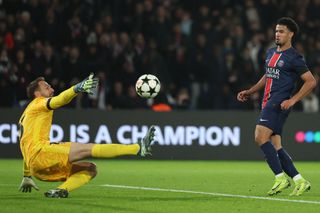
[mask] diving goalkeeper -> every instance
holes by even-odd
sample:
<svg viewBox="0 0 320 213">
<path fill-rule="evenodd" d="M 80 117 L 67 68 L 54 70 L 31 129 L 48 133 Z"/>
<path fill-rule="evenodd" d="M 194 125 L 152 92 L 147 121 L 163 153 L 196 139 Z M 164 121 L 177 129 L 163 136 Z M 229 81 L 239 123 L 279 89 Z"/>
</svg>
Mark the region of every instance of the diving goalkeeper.
<svg viewBox="0 0 320 213">
<path fill-rule="evenodd" d="M 95 163 L 79 161 L 89 157 L 100 158 L 110 158 L 123 155 L 138 155 L 143 157 L 147 155 L 151 154 L 151 143 L 154 137 L 154 126 L 150 127 L 145 137 L 136 144 L 129 145 L 113 144 L 83 144 L 74 142 L 54 143 L 50 143 L 49 135 L 52 122 L 53 111 L 69 103 L 79 92 L 91 93 L 98 85 L 98 79 L 93 77 L 92 73 L 90 76 L 81 82 L 64 91 L 57 96 L 53 96 L 54 90 L 42 76 L 36 79 L 28 85 L 27 90 L 28 97 L 32 100 L 25 109 L 19 121 L 20 131 L 20 148 L 23 156 L 24 164 L 24 175 L 19 189 L 23 192 L 31 192 L 32 188 L 39 190 L 32 178 L 33 176 L 42 181 L 65 181 L 55 189 L 50 190 L 44 193 L 45 197 L 56 198 L 64 198 L 68 197 L 69 192 L 85 184 L 95 177 L 97 173 Z"/>
</svg>

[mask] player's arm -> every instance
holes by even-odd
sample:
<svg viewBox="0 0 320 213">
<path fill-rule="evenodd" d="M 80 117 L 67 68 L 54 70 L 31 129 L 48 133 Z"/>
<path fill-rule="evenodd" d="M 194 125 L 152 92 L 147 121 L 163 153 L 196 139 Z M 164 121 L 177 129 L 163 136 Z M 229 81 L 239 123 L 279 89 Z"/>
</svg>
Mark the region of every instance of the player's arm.
<svg viewBox="0 0 320 213">
<path fill-rule="evenodd" d="M 52 97 L 47 100 L 47 108 L 52 110 L 63 106 L 67 104 L 80 92 L 85 92 L 91 94 L 92 94 L 93 90 L 93 89 L 97 88 L 98 84 L 98 80 L 97 78 L 93 78 L 94 73 L 91 73 L 88 77 L 81 82 L 64 91 L 57 96 Z"/>
<path fill-rule="evenodd" d="M 23 161 L 23 173 L 24 175 L 21 183 L 19 187 L 19 191 L 24 192 L 31 192 L 32 188 L 39 190 L 38 186 L 36 185 L 31 176 L 30 170 L 25 161 Z"/>
<path fill-rule="evenodd" d="M 242 102 L 247 101 L 250 95 L 258 91 L 264 87 L 265 86 L 266 78 L 264 74 L 259 81 L 253 86 L 247 90 L 244 90 L 238 93 L 237 98 L 238 100 Z"/>
<path fill-rule="evenodd" d="M 23 175 L 26 176 L 31 176 L 30 170 L 25 161 L 23 159 Z"/>
<path fill-rule="evenodd" d="M 282 110 L 286 110 L 293 106 L 293 105 L 299 101 L 304 97 L 310 93 L 316 86 L 316 81 L 313 75 L 310 71 L 307 71 L 300 76 L 301 78 L 304 82 L 302 86 L 298 92 L 293 96 L 289 99 L 282 102 L 281 104 L 281 108 Z"/>
</svg>

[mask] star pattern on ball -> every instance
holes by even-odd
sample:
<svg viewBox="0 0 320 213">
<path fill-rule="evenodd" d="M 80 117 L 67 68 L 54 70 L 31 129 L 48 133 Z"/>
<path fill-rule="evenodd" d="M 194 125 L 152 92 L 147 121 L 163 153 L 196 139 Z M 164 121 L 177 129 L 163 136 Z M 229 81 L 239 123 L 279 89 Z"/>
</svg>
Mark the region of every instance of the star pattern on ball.
<svg viewBox="0 0 320 213">
<path fill-rule="evenodd" d="M 151 88 L 150 86 L 149 94 L 150 92 L 150 96 L 152 96 L 155 92 L 156 94 L 155 89 L 156 88 Z"/>
<path fill-rule="evenodd" d="M 142 90 L 140 86 L 138 89 L 137 87 L 137 92 L 140 96 L 142 94 Z"/>
<path fill-rule="evenodd" d="M 141 76 L 140 76 L 137 81 L 136 84 L 136 88 L 135 88 L 138 95 L 143 98 L 153 98 L 159 93 L 160 87 L 160 82 L 157 77 L 151 74 L 145 74 Z"/>
<path fill-rule="evenodd" d="M 143 83 L 147 83 L 148 85 L 149 80 L 150 80 L 146 74 L 145 78 L 141 79 L 143 82 Z"/>
</svg>

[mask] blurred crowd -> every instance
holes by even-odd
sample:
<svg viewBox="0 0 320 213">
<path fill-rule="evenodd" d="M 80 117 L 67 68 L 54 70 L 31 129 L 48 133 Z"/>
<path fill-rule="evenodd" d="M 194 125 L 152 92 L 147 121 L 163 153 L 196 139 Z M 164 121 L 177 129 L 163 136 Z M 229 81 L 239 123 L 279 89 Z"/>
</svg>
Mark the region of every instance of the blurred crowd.
<svg viewBox="0 0 320 213">
<path fill-rule="evenodd" d="M 259 109 L 262 92 L 253 95 L 247 104 L 237 102 L 235 97 L 238 91 L 253 85 L 264 73 L 263 65 L 266 50 L 274 45 L 274 30 L 276 20 L 284 15 L 294 18 L 300 26 L 300 33 L 294 45 L 305 58 L 309 68 L 317 77 L 320 72 L 320 0 L 298 0 L 294 1 L 260 0 L 224 0 L 218 1 L 204 0 L 0 0 L 0 107 L 23 107 L 27 102 L 26 87 L 30 81 L 42 75 L 52 86 L 57 94 L 85 78 L 90 72 L 94 72 L 100 79 L 100 86 L 93 95 L 79 95 L 70 106 L 78 108 L 94 108 L 110 110 L 117 109 L 150 109 L 157 104 L 166 105 L 169 110 L 181 109 L 188 110 L 214 110 L 243 109 L 252 110 Z M 160 94 L 153 100 L 147 100 L 137 97 L 135 90 L 135 80 L 144 73 L 154 74 L 160 79 L 162 86 Z M 295 109 L 311 112 L 318 112 L 320 92 L 318 87 Z"/>
</svg>

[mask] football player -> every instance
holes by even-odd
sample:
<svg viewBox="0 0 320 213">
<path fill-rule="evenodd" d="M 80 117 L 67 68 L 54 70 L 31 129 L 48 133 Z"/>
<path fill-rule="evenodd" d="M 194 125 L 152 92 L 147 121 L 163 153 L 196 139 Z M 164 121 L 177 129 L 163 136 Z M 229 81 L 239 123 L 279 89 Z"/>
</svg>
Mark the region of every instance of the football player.
<svg viewBox="0 0 320 213">
<path fill-rule="evenodd" d="M 39 190 L 31 176 L 43 181 L 65 181 L 55 189 L 45 192 L 45 197 L 56 198 L 64 198 L 68 197 L 69 192 L 85 184 L 95 177 L 97 172 L 95 163 L 79 161 L 90 157 L 99 158 L 110 158 L 125 155 L 138 155 L 143 157 L 150 154 L 151 150 L 150 146 L 153 140 L 155 130 L 154 125 L 150 127 L 145 137 L 136 144 L 129 145 L 115 144 L 83 144 L 74 142 L 50 143 L 49 135 L 52 122 L 53 111 L 67 104 L 81 92 L 90 93 L 98 86 L 98 79 L 93 77 L 91 73 L 90 76 L 81 82 L 64 91 L 57 96 L 53 96 L 54 92 L 53 88 L 47 83 L 43 77 L 39 77 L 29 84 L 27 88 L 27 93 L 31 101 L 24 111 L 19 121 L 20 131 L 20 146 L 24 161 L 24 176 L 19 189 L 23 192 L 31 192 L 32 188 Z"/>
<path fill-rule="evenodd" d="M 292 38 L 298 34 L 298 26 L 294 20 L 287 17 L 278 19 L 275 30 L 275 41 L 276 47 L 269 49 L 266 54 L 265 73 L 259 81 L 255 85 L 248 89 L 238 93 L 237 99 L 242 102 L 247 101 L 250 95 L 256 92 L 264 87 L 264 94 L 262 102 L 262 108 L 255 130 L 255 140 L 263 152 L 266 160 L 275 176 L 275 181 L 272 187 L 268 192 L 270 196 L 274 195 L 289 187 L 290 183 L 285 174 L 292 178 L 295 184 L 295 188 L 290 195 L 298 196 L 309 190 L 311 186 L 310 182 L 303 178 L 294 165 L 291 157 L 282 146 L 281 137 L 283 126 L 294 104 L 310 93 L 316 87 L 316 81 L 313 75 L 309 70 L 303 58 L 292 45 Z M 293 95 L 292 94 L 296 82 L 299 78 L 303 80 L 303 84 L 299 91 Z"/>
</svg>

